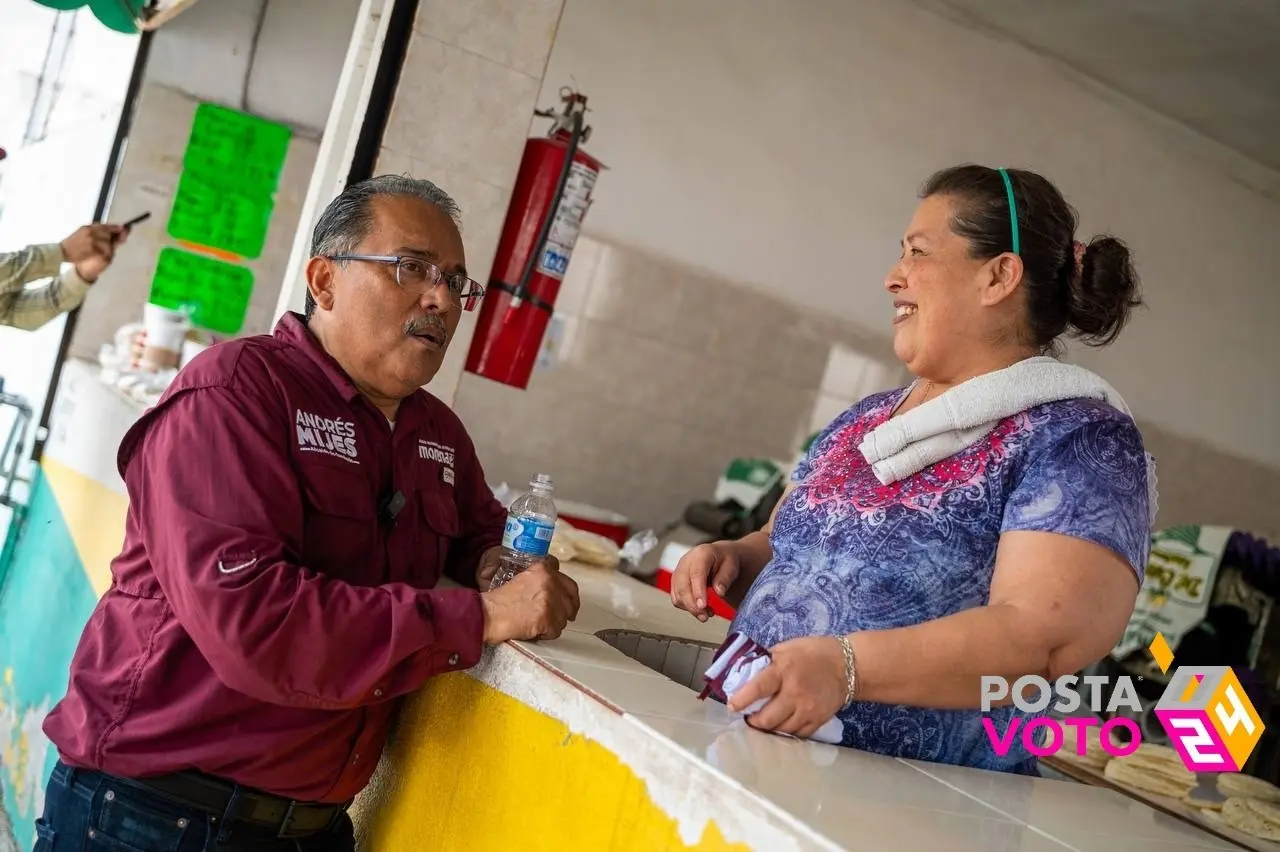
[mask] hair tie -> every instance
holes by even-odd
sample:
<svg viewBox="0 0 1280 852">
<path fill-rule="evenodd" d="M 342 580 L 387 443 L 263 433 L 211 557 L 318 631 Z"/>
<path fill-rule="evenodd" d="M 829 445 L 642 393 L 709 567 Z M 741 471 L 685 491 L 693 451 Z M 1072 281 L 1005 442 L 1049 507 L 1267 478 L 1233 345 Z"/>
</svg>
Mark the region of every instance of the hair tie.
<svg viewBox="0 0 1280 852">
<path fill-rule="evenodd" d="M 1087 247 L 1082 241 L 1073 241 L 1074 267 L 1078 277 L 1082 270 L 1083 260 Z"/>
<path fill-rule="evenodd" d="M 1020 245 L 1018 219 L 1014 191 L 1011 179 L 1006 169 L 1002 167 L 997 170 L 1002 177 L 1006 190 L 1011 222 L 1012 252 L 1016 255 L 1020 255 Z"/>
</svg>

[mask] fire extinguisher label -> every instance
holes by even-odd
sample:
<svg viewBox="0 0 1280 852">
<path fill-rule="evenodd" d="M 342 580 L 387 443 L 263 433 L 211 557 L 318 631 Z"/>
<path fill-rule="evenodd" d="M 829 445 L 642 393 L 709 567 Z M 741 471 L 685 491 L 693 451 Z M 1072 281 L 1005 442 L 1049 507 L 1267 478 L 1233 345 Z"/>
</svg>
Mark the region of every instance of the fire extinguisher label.
<svg viewBox="0 0 1280 852">
<path fill-rule="evenodd" d="M 590 201 L 590 197 L 598 174 L 596 170 L 580 162 L 574 162 L 571 166 L 563 194 L 555 212 L 545 247 L 539 260 L 537 272 L 559 280 L 564 277 Z"/>
</svg>

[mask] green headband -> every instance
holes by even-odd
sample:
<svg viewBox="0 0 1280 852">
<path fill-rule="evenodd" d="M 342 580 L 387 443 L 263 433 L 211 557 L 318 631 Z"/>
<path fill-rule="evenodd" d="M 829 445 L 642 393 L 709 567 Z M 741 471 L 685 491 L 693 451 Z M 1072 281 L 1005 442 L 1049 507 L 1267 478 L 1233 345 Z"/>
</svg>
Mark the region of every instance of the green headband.
<svg viewBox="0 0 1280 852">
<path fill-rule="evenodd" d="M 1015 255 L 1020 255 L 1020 245 L 1018 219 L 1014 191 L 1010 176 L 1005 168 L 999 168 L 998 170 L 1003 179 L 1006 190 L 1010 215 L 1012 240 L 1012 250 Z"/>
</svg>

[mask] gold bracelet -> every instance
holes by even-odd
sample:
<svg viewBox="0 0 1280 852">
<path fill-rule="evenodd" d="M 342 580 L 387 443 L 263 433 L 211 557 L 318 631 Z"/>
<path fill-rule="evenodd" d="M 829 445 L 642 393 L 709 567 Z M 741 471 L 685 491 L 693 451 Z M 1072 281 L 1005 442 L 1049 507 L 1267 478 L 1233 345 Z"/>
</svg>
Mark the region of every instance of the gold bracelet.
<svg viewBox="0 0 1280 852">
<path fill-rule="evenodd" d="M 852 704 L 855 699 L 857 683 L 856 662 L 851 643 L 846 635 L 838 635 L 836 639 L 840 645 L 844 659 L 846 682 L 846 694 L 843 706 L 846 707 Z"/>
</svg>

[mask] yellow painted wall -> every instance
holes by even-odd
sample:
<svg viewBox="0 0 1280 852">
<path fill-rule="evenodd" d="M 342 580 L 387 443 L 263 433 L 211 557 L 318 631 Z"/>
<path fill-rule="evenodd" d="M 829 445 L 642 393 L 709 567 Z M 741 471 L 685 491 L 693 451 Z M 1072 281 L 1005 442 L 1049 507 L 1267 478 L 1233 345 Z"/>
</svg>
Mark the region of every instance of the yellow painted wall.
<svg viewBox="0 0 1280 852">
<path fill-rule="evenodd" d="M 603 746 L 570 732 L 566 725 L 461 673 L 436 677 L 406 705 L 396 740 L 385 757 L 389 761 L 352 809 L 365 850 L 493 850 L 525 852 L 579 850 L 635 850 L 641 852 L 688 850 L 747 850 L 745 845 L 728 843 L 711 822 L 695 847 L 683 844 L 674 821 L 653 802 L 640 778 Z"/>
<path fill-rule="evenodd" d="M 440 850 L 548 852 L 611 850 L 649 852 L 696 850 L 747 850 L 746 845 L 728 843 L 714 824 L 709 822 L 696 846 L 683 844 L 676 825 L 651 799 L 643 781 L 612 753 L 594 741 L 573 734 L 561 723 L 461 672 L 435 678 L 407 702 L 383 768 L 352 809 L 365 850 Z M 41 471 L 53 495 L 77 556 L 67 564 L 87 580 L 85 608 L 110 585 L 110 563 L 122 544 L 128 498 L 46 456 Z M 78 635 L 82 614 L 71 632 Z"/>
<path fill-rule="evenodd" d="M 64 464 L 46 456 L 41 462 L 42 474 L 52 489 L 89 581 L 98 597 L 104 594 L 111 583 L 110 564 L 122 548 L 128 507 L 128 498 L 97 481 L 81 474 Z"/>
</svg>

